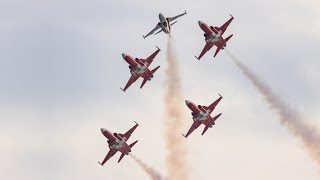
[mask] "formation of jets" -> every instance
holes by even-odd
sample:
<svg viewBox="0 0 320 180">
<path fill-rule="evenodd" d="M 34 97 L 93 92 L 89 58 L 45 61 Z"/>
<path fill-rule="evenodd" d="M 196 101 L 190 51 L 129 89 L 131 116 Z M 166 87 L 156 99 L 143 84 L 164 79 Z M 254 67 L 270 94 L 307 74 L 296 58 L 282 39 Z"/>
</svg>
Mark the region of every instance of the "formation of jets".
<svg viewBox="0 0 320 180">
<path fill-rule="evenodd" d="M 131 76 L 124 88 L 119 88 L 125 92 L 140 76 L 143 80 L 140 89 L 144 86 L 146 82 L 151 80 L 154 76 L 154 74 L 160 67 L 160 65 L 150 71 L 149 67 L 155 58 L 161 50 L 157 46 L 157 50 L 145 59 L 139 58 L 134 58 L 129 55 L 123 53 L 122 57 L 129 65 Z M 206 131 L 214 125 L 216 120 L 220 117 L 222 113 L 220 113 L 213 117 L 210 115 L 223 97 L 219 94 L 220 97 L 208 106 L 197 105 L 188 100 L 184 100 L 187 106 L 192 112 L 191 112 L 193 123 L 187 133 L 182 135 L 186 138 L 196 129 L 202 124 L 205 125 L 201 135 L 206 134 Z M 205 23 L 201 21 L 197 21 L 204 34 L 205 42 L 206 42 L 205 46 L 200 54 L 197 58 L 199 60 L 215 45 L 217 48 L 214 54 L 214 58 L 218 54 L 220 50 L 225 48 L 227 43 L 233 35 L 228 36 L 227 38 L 223 38 L 224 33 L 234 18 L 231 14 L 231 18 L 220 27 L 214 26 L 209 26 Z M 103 166 L 109 159 L 119 151 L 121 154 L 118 162 L 120 162 L 124 156 L 129 154 L 132 147 L 139 141 L 135 141 L 128 146 L 127 142 L 131 135 L 139 125 L 135 122 L 136 124 L 124 134 L 118 133 L 112 133 L 106 129 L 102 128 L 101 129 L 102 134 L 108 139 L 107 141 L 110 149 L 103 161 L 98 163 Z M 171 26 L 177 22 L 176 19 L 188 13 L 186 12 L 173 17 L 166 17 L 160 13 L 159 16 L 159 21 L 154 29 L 153 29 L 142 38 L 145 38 L 153 34 L 157 34 L 163 32 L 167 34 L 171 37 Z"/>
<path fill-rule="evenodd" d="M 160 13 L 159 16 L 159 20 L 161 21 L 157 23 L 156 27 L 146 35 L 142 37 L 145 38 L 152 34 L 154 34 L 155 31 L 159 30 L 159 31 L 155 33 L 155 35 L 161 32 L 163 32 L 167 34 L 170 34 L 171 30 L 171 26 L 178 22 L 174 20 L 176 20 L 176 19 L 186 14 L 187 14 L 186 11 L 183 13 L 173 17 L 167 17 L 166 19 L 164 15 Z"/>
</svg>

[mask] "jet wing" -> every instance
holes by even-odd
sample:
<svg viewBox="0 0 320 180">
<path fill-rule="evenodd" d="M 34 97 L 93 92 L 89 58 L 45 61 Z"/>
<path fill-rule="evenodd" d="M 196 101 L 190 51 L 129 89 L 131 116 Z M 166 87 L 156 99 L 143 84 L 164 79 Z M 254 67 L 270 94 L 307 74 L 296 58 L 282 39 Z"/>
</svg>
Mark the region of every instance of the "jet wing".
<svg viewBox="0 0 320 180">
<path fill-rule="evenodd" d="M 143 36 L 145 38 L 152 34 L 160 28 L 161 27 L 157 24 L 155 28 L 148 33 L 147 35 Z"/>
<path fill-rule="evenodd" d="M 102 167 L 114 154 L 118 151 L 115 151 L 111 149 L 110 149 L 108 153 L 102 162 L 101 164 L 99 161 L 99 163 Z"/>
<path fill-rule="evenodd" d="M 199 56 L 195 58 L 198 58 L 196 59 L 200 60 L 204 54 L 212 48 L 214 44 L 210 43 L 206 43 L 206 44 L 203 49 Z"/>
<path fill-rule="evenodd" d="M 124 134 L 124 138 L 125 136 L 127 141 L 129 139 L 131 135 L 134 131 L 139 125 L 139 124 L 135 122 L 137 124 L 134 126 Z"/>
<path fill-rule="evenodd" d="M 189 130 L 185 136 L 184 134 L 182 135 L 186 138 L 196 129 L 201 125 L 201 122 L 199 121 L 194 121 L 194 122 Z"/>
<path fill-rule="evenodd" d="M 169 21 L 173 21 L 178 18 L 186 14 L 187 14 L 186 11 L 185 12 L 176 16 L 168 18 L 171 20 Z"/>
<path fill-rule="evenodd" d="M 153 61 L 153 60 L 157 55 L 160 51 L 160 50 L 157 46 L 158 49 L 148 57 L 145 61 L 145 64 L 148 68 L 150 66 Z"/>
<path fill-rule="evenodd" d="M 205 106 L 202 107 L 206 110 L 210 110 L 210 114 L 211 114 L 217 105 L 221 100 L 223 97 L 219 94 L 220 97 L 207 107 Z"/>
<path fill-rule="evenodd" d="M 125 92 L 127 89 L 128 88 L 140 77 L 137 75 L 131 75 L 131 76 L 124 89 L 120 88 L 121 90 Z"/>
<path fill-rule="evenodd" d="M 235 18 L 231 15 L 230 14 L 231 18 L 219 28 L 218 29 L 219 32 L 221 29 L 222 32 L 221 34 L 222 36 L 230 24 L 231 22 L 231 21 Z"/>
</svg>

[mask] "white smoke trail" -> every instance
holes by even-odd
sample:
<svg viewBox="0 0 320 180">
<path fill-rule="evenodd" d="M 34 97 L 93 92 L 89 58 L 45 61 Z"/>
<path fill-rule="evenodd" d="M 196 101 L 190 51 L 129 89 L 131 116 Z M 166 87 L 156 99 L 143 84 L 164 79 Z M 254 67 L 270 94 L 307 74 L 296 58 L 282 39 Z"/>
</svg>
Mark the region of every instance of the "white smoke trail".
<svg viewBox="0 0 320 180">
<path fill-rule="evenodd" d="M 141 160 L 135 156 L 131 154 L 130 155 L 141 168 L 152 180 L 166 180 L 158 171 L 149 166 Z"/>
<path fill-rule="evenodd" d="M 167 152 L 166 162 L 166 166 L 168 170 L 169 175 L 169 179 L 174 180 L 189 180 L 189 171 L 187 159 L 187 152 L 186 143 L 181 134 L 183 126 L 185 121 L 182 110 L 184 101 L 183 99 L 181 87 L 181 80 L 178 63 L 175 52 L 169 37 L 168 39 L 167 48 L 167 60 L 168 66 L 166 70 L 165 93 L 164 104 L 165 102 L 165 117 L 164 122 L 166 146 Z"/>
<path fill-rule="evenodd" d="M 255 88 L 262 94 L 264 99 L 268 104 L 270 109 L 274 110 L 278 114 L 281 124 L 288 128 L 292 134 L 299 138 L 303 144 L 308 151 L 311 157 L 317 164 L 320 168 L 320 134 L 315 127 L 311 125 L 306 123 L 306 122 L 298 112 L 297 110 L 291 108 L 290 106 L 283 102 L 283 100 L 273 92 L 271 88 L 266 84 L 255 74 L 246 66 L 237 59 L 236 57 L 226 50 L 226 52 L 236 65 L 250 82 L 252 82 Z"/>
</svg>

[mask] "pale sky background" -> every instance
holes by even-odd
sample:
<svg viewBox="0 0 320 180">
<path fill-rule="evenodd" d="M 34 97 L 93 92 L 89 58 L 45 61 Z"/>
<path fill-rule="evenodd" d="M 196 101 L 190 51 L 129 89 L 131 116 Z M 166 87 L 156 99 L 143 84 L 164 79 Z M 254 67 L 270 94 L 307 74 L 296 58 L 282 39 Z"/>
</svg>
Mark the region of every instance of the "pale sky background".
<svg viewBox="0 0 320 180">
<path fill-rule="evenodd" d="M 203 33 L 196 21 L 201 20 L 211 25 L 220 26 L 229 19 L 230 12 L 235 18 L 224 35 L 235 34 L 226 47 L 268 83 L 290 105 L 300 111 L 305 121 L 320 127 L 320 60 L 320 0 L 242 0 L 219 1 L 205 0 L 194 1 L 188 0 L 169 1 L 129 0 L 50 0 L 0 0 L 0 9 L 0 179 L 13 180 L 23 179 L 34 180 L 58 180 L 71 179 L 84 180 L 91 179 L 100 180 L 149 179 L 130 157 L 126 157 L 118 164 L 119 153 L 102 167 L 97 162 L 104 158 L 108 150 L 106 140 L 99 130 L 103 127 L 118 132 L 124 132 L 134 125 L 133 121 L 138 121 L 140 125 L 128 142 L 139 141 L 133 149 L 133 153 L 166 175 L 163 132 L 164 94 L 166 35 L 161 34 L 143 39 L 142 35 L 147 33 L 156 25 L 160 11 L 166 16 L 174 16 L 186 10 L 188 14 L 179 19 L 173 27 L 172 34 L 180 64 L 184 97 L 202 105 L 208 105 L 222 94 L 224 98 L 213 114 L 223 113 L 214 126 L 204 136 L 200 136 L 203 127 L 197 130 L 187 139 L 189 155 L 190 171 L 192 179 L 207 180 L 217 179 L 226 180 L 275 180 L 279 179 L 302 180 L 319 180 L 320 170 L 303 149 L 301 144 L 285 127 L 281 126 L 275 113 L 269 110 L 262 97 L 244 77 L 223 51 L 213 60 L 213 51 L 208 52 L 199 63 L 193 56 L 199 54 L 204 45 Z M 153 80 L 140 90 L 141 79 L 124 93 L 118 88 L 124 86 L 130 76 L 127 63 L 122 59 L 121 52 L 137 57 L 145 58 L 156 50 L 155 45 L 162 49 L 151 67 L 161 66 Z M 190 112 L 185 105 L 186 132 L 192 123 Z"/>
</svg>

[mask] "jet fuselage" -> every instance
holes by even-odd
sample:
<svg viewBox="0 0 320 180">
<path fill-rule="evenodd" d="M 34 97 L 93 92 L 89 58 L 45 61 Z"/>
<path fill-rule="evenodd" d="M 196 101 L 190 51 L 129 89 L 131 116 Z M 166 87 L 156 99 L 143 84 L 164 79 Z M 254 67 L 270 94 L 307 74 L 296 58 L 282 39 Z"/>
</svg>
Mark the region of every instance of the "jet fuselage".
<svg viewBox="0 0 320 180">
<path fill-rule="evenodd" d="M 210 27 L 205 23 L 201 21 L 198 21 L 198 23 L 200 27 L 205 33 L 204 36 L 205 34 L 205 39 L 206 43 L 213 43 L 218 42 L 221 46 L 222 49 L 226 46 L 226 42 L 225 41 L 222 37 L 222 32 L 217 30 L 215 27 Z"/>
<path fill-rule="evenodd" d="M 170 23 L 168 18 L 164 18 L 166 17 L 161 13 L 159 15 L 159 21 L 160 19 L 159 25 L 166 34 L 169 34 L 171 29 Z"/>
<path fill-rule="evenodd" d="M 102 128 L 101 127 L 101 131 L 104 136 L 108 139 L 109 148 L 115 150 L 120 151 L 122 153 L 127 154 L 132 151 L 131 150 L 130 146 L 126 143 L 127 139 L 126 137 L 123 137 L 116 133 L 112 133 L 106 129 Z"/>
<path fill-rule="evenodd" d="M 149 79 L 153 78 L 153 74 L 152 73 L 149 69 L 140 59 L 136 58 L 135 59 L 129 55 L 122 53 L 123 58 L 129 65 L 130 70 L 131 74 L 145 78 Z"/>
<path fill-rule="evenodd" d="M 207 111 L 204 109 L 199 105 L 197 106 L 192 102 L 188 100 L 185 101 L 185 102 L 188 107 L 192 112 L 193 120 L 198 121 L 202 121 L 208 119 L 210 116 L 209 111 Z"/>
</svg>

